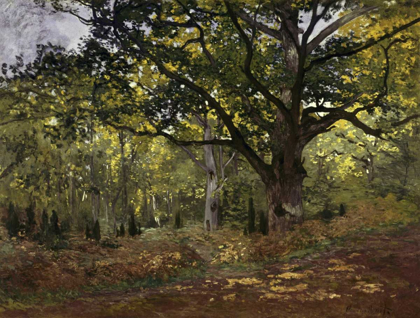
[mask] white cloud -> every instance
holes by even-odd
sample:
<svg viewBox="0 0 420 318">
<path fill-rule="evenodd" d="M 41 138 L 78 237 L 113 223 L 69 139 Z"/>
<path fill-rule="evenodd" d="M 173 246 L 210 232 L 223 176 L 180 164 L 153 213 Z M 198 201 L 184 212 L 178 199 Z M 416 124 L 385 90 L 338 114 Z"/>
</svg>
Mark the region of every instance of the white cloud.
<svg viewBox="0 0 420 318">
<path fill-rule="evenodd" d="M 80 37 L 88 33 L 88 28 L 78 21 L 78 19 L 70 15 L 61 13 L 53 13 L 50 7 L 43 8 L 34 4 L 32 0 L 0 0 L 0 64 L 5 63 L 11 64 L 15 62 L 15 56 L 23 54 L 25 63 L 31 61 L 36 55 L 36 45 L 50 42 L 55 45 L 60 45 L 68 49 L 76 48 Z"/>
</svg>

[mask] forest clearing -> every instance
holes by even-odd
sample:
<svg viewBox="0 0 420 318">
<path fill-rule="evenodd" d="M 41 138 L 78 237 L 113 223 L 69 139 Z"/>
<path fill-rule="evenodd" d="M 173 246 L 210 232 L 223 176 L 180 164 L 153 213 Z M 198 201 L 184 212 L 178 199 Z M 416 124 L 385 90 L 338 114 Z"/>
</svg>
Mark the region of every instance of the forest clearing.
<svg viewBox="0 0 420 318">
<path fill-rule="evenodd" d="M 381 0 L 0 0 L 0 317 L 122 317 L 420 317 L 420 162 L 419 57 L 420 13 L 418 0 L 385 1 Z"/>
<path fill-rule="evenodd" d="M 9 248 L 9 256 L 5 258 L 6 244 L 1 246 L 2 256 L 6 260 L 0 269 L 2 284 L 8 283 L 19 296 L 15 300 L 7 299 L 0 306 L 0 317 L 216 317 L 416 317 L 420 309 L 419 245 L 420 225 L 394 226 L 357 232 L 347 236 L 338 238 L 332 242 L 325 239 L 303 250 L 291 251 L 278 259 L 255 262 L 233 261 L 236 255 L 245 249 L 254 248 L 247 238 L 230 234 L 203 236 L 201 230 L 191 228 L 182 233 L 171 231 L 153 231 L 141 239 L 129 239 L 117 240 L 118 248 L 101 247 L 91 242 L 73 241 L 70 249 L 50 256 L 38 247 L 28 244 L 17 244 Z M 221 243 L 234 246 L 232 260 L 224 256 L 220 257 L 220 253 L 229 253 Z M 5 267 L 9 267 L 13 279 L 7 279 Z"/>
</svg>

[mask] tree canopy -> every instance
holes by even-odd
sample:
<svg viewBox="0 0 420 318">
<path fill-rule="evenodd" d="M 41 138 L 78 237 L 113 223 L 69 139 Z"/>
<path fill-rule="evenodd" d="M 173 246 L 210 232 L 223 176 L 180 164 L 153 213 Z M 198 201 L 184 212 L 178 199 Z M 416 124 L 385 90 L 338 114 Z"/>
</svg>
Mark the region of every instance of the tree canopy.
<svg viewBox="0 0 420 318">
<path fill-rule="evenodd" d="M 304 179 L 308 176 L 307 160 L 315 160 L 314 154 L 304 155 L 314 140 L 335 140 L 326 147 L 316 151 L 317 160 L 342 160 L 344 152 L 351 152 L 340 169 L 361 165 L 370 178 L 374 178 L 371 163 L 376 153 L 395 148 L 387 145 L 394 132 L 419 117 L 417 110 L 418 95 L 414 89 L 418 75 L 418 17 L 412 1 L 401 3 L 374 1 L 182 1 L 142 1 L 124 0 L 60 1 L 49 1 L 56 9 L 76 16 L 91 28 L 91 36 L 85 40 L 79 52 L 68 52 L 53 47 L 40 47 L 39 59 L 25 68 L 21 63 L 4 70 L 8 75 L 4 103 L 13 103 L 13 110 L 5 111 L 4 124 L 20 120 L 53 119 L 44 123 L 44 131 L 59 149 L 65 140 L 87 139 L 90 146 L 90 188 L 93 194 L 98 182 L 94 181 L 95 135 L 102 136 L 102 129 L 119 132 L 121 173 L 126 177 L 135 161 L 136 137 L 163 137 L 178 146 L 200 167 L 200 161 L 191 146 L 208 146 L 207 177 L 220 174 L 213 166 L 215 147 L 221 147 L 226 159 L 236 153 L 246 160 L 264 184 L 268 203 L 270 230 L 284 229 L 303 221 L 302 188 Z M 223 179 L 213 184 L 209 196 L 222 186 Z M 218 222 L 215 216 L 210 224 Z"/>
</svg>

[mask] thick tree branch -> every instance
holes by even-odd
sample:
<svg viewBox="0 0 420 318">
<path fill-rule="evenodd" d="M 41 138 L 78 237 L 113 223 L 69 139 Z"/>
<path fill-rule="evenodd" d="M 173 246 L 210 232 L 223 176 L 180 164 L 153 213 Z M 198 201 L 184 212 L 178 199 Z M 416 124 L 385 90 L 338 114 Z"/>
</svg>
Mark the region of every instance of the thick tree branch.
<svg viewBox="0 0 420 318">
<path fill-rule="evenodd" d="M 420 114 L 415 114 L 410 116 L 409 116 L 404 119 L 400 121 L 391 123 L 391 126 L 396 127 L 404 125 L 415 119 L 420 118 Z"/>
<path fill-rule="evenodd" d="M 312 60 L 308 66 L 305 70 L 307 71 L 311 70 L 314 66 L 322 64 L 333 58 L 348 57 L 356 54 L 368 49 L 373 46 L 387 39 L 391 38 L 395 35 L 399 33 L 420 22 L 420 18 L 417 18 L 406 24 L 405 24 L 382 36 L 377 39 L 371 39 L 362 44 L 358 48 L 351 50 L 343 52 L 338 52 L 326 55 L 326 56 Z"/>
<path fill-rule="evenodd" d="M 282 41 L 282 36 L 280 31 L 271 28 L 262 23 L 259 22 L 255 19 L 251 17 L 245 12 L 242 10 L 238 10 L 237 14 L 241 19 L 247 23 L 252 27 L 256 27 L 257 29 L 263 33 L 272 37 L 280 41 Z"/>
<path fill-rule="evenodd" d="M 175 144 L 179 146 L 189 146 L 194 145 L 198 146 L 203 145 L 218 145 L 225 146 L 234 147 L 234 144 L 232 140 L 222 139 L 200 140 L 179 140 L 174 137 L 168 133 L 161 131 L 154 132 L 146 131 L 139 131 L 132 127 L 125 125 L 120 125 L 110 122 L 104 122 L 108 125 L 118 130 L 122 129 L 131 132 L 134 136 L 143 137 L 141 136 L 156 137 L 161 136 L 166 138 Z"/>
<path fill-rule="evenodd" d="M 309 114 L 314 113 L 320 113 L 318 112 L 325 113 L 323 112 L 330 113 L 336 111 L 342 111 L 347 109 L 354 105 L 359 99 L 363 94 L 364 93 L 360 93 L 356 95 L 351 99 L 343 104 L 342 106 L 338 107 L 323 107 L 325 106 L 309 107 L 304 109 L 302 115 L 302 119 L 306 118 Z"/>
<path fill-rule="evenodd" d="M 354 10 L 350 13 L 340 18 L 321 31 L 311 42 L 307 45 L 306 54 L 310 54 L 318 45 L 330 35 L 337 31 L 341 27 L 345 25 L 355 19 L 366 14 L 367 13 L 377 9 L 374 5 L 369 7 L 364 7 Z"/>
<path fill-rule="evenodd" d="M 388 82 L 389 77 L 390 73 L 390 64 L 389 51 L 392 47 L 394 45 L 398 43 L 404 43 L 411 39 L 407 38 L 405 39 L 396 39 L 391 42 L 385 49 L 385 47 L 381 45 L 382 48 L 384 52 L 386 65 L 385 66 L 383 81 L 383 87 L 382 91 L 378 93 L 378 94 L 373 101 L 364 107 L 356 109 L 353 113 L 358 114 L 359 112 L 366 111 L 373 108 L 380 106 L 379 103 L 381 99 L 387 96 L 389 91 Z"/>
<path fill-rule="evenodd" d="M 235 12 L 233 10 L 229 2 L 230 1 L 225 0 L 224 2 L 232 22 L 238 31 L 241 37 L 246 44 L 247 54 L 244 63 L 244 72 L 248 79 L 257 89 L 264 97 L 274 104 L 278 108 L 289 123 L 291 122 L 291 115 L 282 101 L 270 93 L 268 89 L 257 80 L 252 73 L 251 66 L 252 61 L 253 57 L 253 45 L 251 41 L 248 37 L 245 32 L 240 25 Z M 256 27 L 254 24 L 253 35 Z"/>
<path fill-rule="evenodd" d="M 9 164 L 1 173 L 0 176 L 0 180 L 6 177 L 13 171 L 14 167 L 18 165 L 18 163 L 16 162 Z"/>
<path fill-rule="evenodd" d="M 203 28 L 199 24 L 194 17 L 181 1 L 177 0 L 177 2 L 184 10 L 191 20 L 195 25 L 195 26 L 199 31 L 199 38 L 192 40 L 196 40 L 201 46 L 203 51 L 213 68 L 216 68 L 216 62 L 213 56 L 207 48 L 206 45 L 204 37 L 205 36 Z M 185 43 L 184 46 L 182 47 L 185 47 Z"/>
</svg>

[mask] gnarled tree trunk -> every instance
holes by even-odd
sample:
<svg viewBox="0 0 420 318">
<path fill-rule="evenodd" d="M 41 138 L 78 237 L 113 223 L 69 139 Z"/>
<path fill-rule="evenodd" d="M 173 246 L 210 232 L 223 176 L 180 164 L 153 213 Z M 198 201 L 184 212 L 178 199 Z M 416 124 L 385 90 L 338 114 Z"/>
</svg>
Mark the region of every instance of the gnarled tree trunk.
<svg viewBox="0 0 420 318">
<path fill-rule="evenodd" d="M 266 192 L 269 209 L 268 219 L 269 217 L 269 232 L 271 233 L 279 231 L 285 231 L 295 224 L 299 224 L 303 222 L 304 218 L 304 214 L 302 202 L 302 192 L 303 176 L 297 172 L 295 175 L 289 174 L 278 179 L 274 177 L 273 179 L 266 184 Z"/>
</svg>

